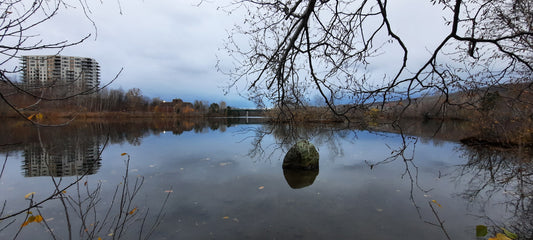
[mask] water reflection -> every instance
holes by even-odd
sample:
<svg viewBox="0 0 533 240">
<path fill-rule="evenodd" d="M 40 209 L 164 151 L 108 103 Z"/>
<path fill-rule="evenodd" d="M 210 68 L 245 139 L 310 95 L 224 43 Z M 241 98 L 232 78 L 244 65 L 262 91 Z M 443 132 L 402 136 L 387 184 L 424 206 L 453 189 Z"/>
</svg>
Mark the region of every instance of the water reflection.
<svg viewBox="0 0 533 240">
<path fill-rule="evenodd" d="M 459 150 L 468 162 L 460 167 L 456 177 L 456 181 L 466 185 L 468 189 L 459 195 L 471 202 L 477 202 L 479 207 L 483 209 L 485 214 L 481 217 L 487 225 L 496 225 L 507 229 L 521 236 L 525 239 L 533 239 L 533 168 L 532 149 L 522 148 L 517 149 L 495 148 L 476 146 L 471 147 L 463 146 Z M 495 216 L 491 208 L 497 205 L 502 206 L 508 210 L 508 216 Z"/>
<path fill-rule="evenodd" d="M 302 188 L 307 187 L 313 184 L 315 180 L 319 173 L 319 169 L 311 170 L 293 169 L 283 168 L 283 173 L 286 181 L 289 186 L 294 189 L 298 189 Z"/>
<path fill-rule="evenodd" d="M 483 146 L 468 146 L 462 145 L 457 150 L 468 163 L 460 165 L 448 175 L 455 180 L 458 189 L 466 188 L 458 194 L 471 206 L 478 209 L 482 214 L 475 214 L 480 220 L 475 224 L 483 224 L 489 226 L 489 234 L 501 233 L 504 228 L 526 239 L 533 239 L 533 149 L 523 148 L 508 149 Z M 426 178 L 419 179 L 421 174 L 419 165 L 425 165 L 424 160 L 417 150 L 416 146 L 430 143 L 434 146 L 441 147 L 448 141 L 454 141 L 458 143 L 460 139 L 467 135 L 467 123 L 442 122 L 438 123 L 432 122 L 426 123 L 418 122 L 404 127 L 388 129 L 389 132 L 401 133 L 401 142 L 395 146 L 387 145 L 388 154 L 365 161 L 370 169 L 403 162 L 404 172 L 401 176 L 411 182 L 410 198 L 421 219 L 424 215 L 420 209 L 425 206 L 415 200 L 421 198 L 415 195 L 416 191 L 423 196 L 430 196 L 436 191 L 431 187 L 426 187 L 430 181 Z M 347 140 L 358 145 L 358 135 L 362 133 L 357 127 L 351 128 L 341 124 L 339 125 L 305 125 L 301 126 L 287 125 L 260 125 L 256 131 L 252 155 L 267 159 L 273 157 L 269 153 L 277 149 L 281 149 L 286 152 L 299 138 L 310 139 L 320 147 L 327 147 L 327 152 L 331 153 L 329 160 L 344 156 Z M 290 188 L 303 188 L 313 184 L 319 172 L 297 171 L 284 169 L 284 176 Z M 446 224 L 442 225 L 438 224 L 440 216 L 436 215 L 423 221 L 431 225 L 442 227 L 442 232 L 447 232 Z M 261 144 L 266 136 L 275 136 L 276 145 L 266 146 Z M 445 174 L 439 170 L 436 179 L 446 178 Z M 387 131 L 387 127 L 379 126 L 375 128 Z M 449 222 L 455 219 L 445 219 Z M 506 213 L 501 215 L 504 208 Z M 473 232 L 474 226 L 470 227 Z"/>
<path fill-rule="evenodd" d="M 144 138 L 152 134 L 156 135 L 166 132 L 172 132 L 175 136 L 191 131 L 198 133 L 206 132 L 207 130 L 225 132 L 227 127 L 245 123 L 254 124 L 265 122 L 267 119 L 257 118 L 217 118 L 208 120 L 202 119 L 172 119 L 155 121 L 109 122 L 92 122 L 88 121 L 74 122 L 67 126 L 56 128 L 37 128 L 25 122 L 8 120 L 0 126 L 0 152 L 21 151 L 23 156 L 22 167 L 24 177 L 51 176 L 57 177 L 68 176 L 91 175 L 97 173 L 101 166 L 101 159 L 100 154 L 105 142 L 114 143 L 122 143 L 126 142 L 134 146 L 140 146 Z"/>
<path fill-rule="evenodd" d="M 357 132 L 359 128 L 342 124 L 304 124 L 300 125 L 286 124 L 261 124 L 252 129 L 244 129 L 244 131 L 253 131 L 254 135 L 249 154 L 252 158 L 267 161 L 273 158 L 282 158 L 282 155 L 274 155 L 275 153 L 282 154 L 286 153 L 292 146 L 302 139 L 307 139 L 319 147 L 326 147 L 330 154 L 327 160 L 332 161 L 336 158 L 344 155 L 343 146 L 343 142 L 355 143 L 357 139 Z M 264 139 L 271 136 L 275 139 L 275 144 L 265 144 Z"/>
<path fill-rule="evenodd" d="M 80 141 L 70 141 L 73 139 L 59 139 L 53 142 L 48 142 L 43 146 L 39 144 L 32 144 L 26 145 L 23 155 L 24 159 L 22 168 L 23 168 L 25 177 L 50 176 L 58 177 L 67 176 L 91 175 L 97 172 L 101 165 L 100 151 L 102 144 L 97 137 L 90 137 Z"/>
<path fill-rule="evenodd" d="M 7 151 L 20 150 L 23 154 L 24 176 L 52 175 L 61 176 L 87 171 L 97 173 L 97 179 L 113 178 L 114 159 L 105 159 L 102 167 L 100 158 L 92 156 L 103 148 L 106 139 L 115 144 L 114 157 L 125 151 L 136 151 L 131 170 L 148 177 L 144 203 L 151 203 L 152 197 L 167 192 L 176 192 L 166 211 L 169 217 L 161 227 L 159 238 L 213 238 L 235 234 L 234 238 L 253 238 L 259 236 L 266 238 L 329 238 L 348 239 L 357 234 L 369 239 L 389 239 L 411 233 L 415 237 L 423 239 L 443 239 L 442 231 L 435 227 L 443 219 L 442 228 L 454 239 L 472 238 L 476 224 L 492 226 L 491 233 L 501 231 L 501 226 L 526 238 L 532 236 L 533 169 L 530 151 L 525 149 L 495 149 L 468 147 L 447 141 L 453 134 L 443 134 L 441 139 L 432 132 L 419 135 L 425 138 L 364 130 L 343 125 L 306 125 L 302 126 L 261 124 L 245 125 L 239 120 L 216 119 L 209 121 L 177 120 L 104 123 L 75 123 L 65 128 L 41 129 L 40 136 L 34 128 L 21 126 L 10 128 L 0 125 L 0 146 L 9 144 Z M 320 171 L 300 171 L 284 169 L 281 177 L 281 162 L 286 151 L 300 139 L 309 139 L 321 154 Z M 428 205 L 434 200 L 443 206 L 432 205 L 439 212 L 434 215 Z M 416 135 L 424 130 L 414 128 L 402 133 Z M 465 205 L 480 208 L 468 212 Z M 27 179 L 30 186 L 37 179 Z M 293 229 L 305 229 L 299 234 Z M 24 189 L 20 197 L 29 192 Z M 480 216 L 474 221 L 472 215 Z M 8 202 L 16 202 L 16 197 Z"/>
</svg>

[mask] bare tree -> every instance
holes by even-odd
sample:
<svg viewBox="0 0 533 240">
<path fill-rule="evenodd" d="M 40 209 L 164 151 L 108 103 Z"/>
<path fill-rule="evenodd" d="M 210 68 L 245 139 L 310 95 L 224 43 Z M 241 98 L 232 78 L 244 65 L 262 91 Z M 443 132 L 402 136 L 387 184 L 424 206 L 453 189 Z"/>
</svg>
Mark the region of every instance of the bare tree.
<svg viewBox="0 0 533 240">
<path fill-rule="evenodd" d="M 244 83 L 247 87 L 250 98 L 259 105 L 274 104 L 282 109 L 308 102 L 307 96 L 319 95 L 336 115 L 345 115 L 352 110 L 368 104 L 402 100 L 411 105 L 413 99 L 424 94 L 441 94 L 443 106 L 475 104 L 462 98 L 460 102 L 453 102 L 448 95 L 463 90 L 478 90 L 505 84 L 525 83 L 523 90 L 531 88 L 533 65 L 533 18 L 531 1 L 517 0 L 430 0 L 434 7 L 442 9 L 442 27 L 448 29 L 421 64 L 417 65 L 408 61 L 413 55 L 406 38 L 395 30 L 401 23 L 391 21 L 388 13 L 394 11 L 387 0 L 366 1 L 326 0 L 285 0 L 239 0 L 230 5 L 246 10 L 247 16 L 243 25 L 236 26 L 225 49 L 238 61 L 236 68 L 228 72 L 233 79 L 229 87 Z M 398 59 L 393 72 L 383 73 L 372 72 L 372 57 L 380 54 L 389 54 L 391 59 Z M 397 58 L 397 52 L 385 52 L 391 49 L 399 50 L 401 57 Z M 243 38 L 248 40 L 249 46 L 244 45 Z"/>
</svg>

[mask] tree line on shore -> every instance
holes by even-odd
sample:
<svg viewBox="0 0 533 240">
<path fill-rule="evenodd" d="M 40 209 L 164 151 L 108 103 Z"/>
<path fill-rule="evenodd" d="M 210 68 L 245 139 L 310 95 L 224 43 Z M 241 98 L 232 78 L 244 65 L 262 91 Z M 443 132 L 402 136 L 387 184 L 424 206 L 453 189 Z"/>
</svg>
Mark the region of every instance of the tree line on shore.
<svg viewBox="0 0 533 240">
<path fill-rule="evenodd" d="M 268 112 L 268 115 L 280 122 L 343 122 L 347 121 L 365 128 L 380 128 L 391 123 L 393 127 L 409 123 L 435 121 L 443 122 L 452 120 L 465 122 L 471 136 L 461 140 L 467 145 L 493 145 L 501 147 L 528 146 L 533 146 L 533 92 L 533 82 L 518 84 L 501 84 L 485 88 L 474 88 L 447 94 L 428 94 L 410 98 L 384 102 L 380 101 L 364 103 L 357 106 L 349 105 L 337 105 L 335 111 L 331 111 L 327 106 L 317 106 L 309 105 L 299 106 L 295 104 L 283 109 L 276 108 Z M 344 112 L 344 114 L 335 114 L 335 112 Z"/>
<path fill-rule="evenodd" d="M 80 113 L 135 113 L 137 114 L 150 113 L 161 115 L 226 115 L 231 108 L 223 101 L 216 103 L 212 103 L 202 100 L 194 100 L 194 102 L 185 102 L 180 99 L 173 99 L 171 102 L 165 101 L 158 97 L 151 98 L 144 96 L 139 88 L 132 88 L 127 90 L 106 88 L 100 89 L 96 92 L 84 95 L 79 95 L 73 98 L 65 97 L 51 88 L 47 89 L 40 89 L 29 94 L 20 93 L 15 89 L 7 87 L 0 87 L 0 91 L 8 98 L 9 102 L 14 104 L 21 112 L 44 112 L 58 115 L 75 112 Z M 4 101 L 0 101 L 0 115 L 6 117 L 15 116 L 19 115 Z M 40 96 L 49 96 L 55 100 L 42 99 Z"/>
</svg>

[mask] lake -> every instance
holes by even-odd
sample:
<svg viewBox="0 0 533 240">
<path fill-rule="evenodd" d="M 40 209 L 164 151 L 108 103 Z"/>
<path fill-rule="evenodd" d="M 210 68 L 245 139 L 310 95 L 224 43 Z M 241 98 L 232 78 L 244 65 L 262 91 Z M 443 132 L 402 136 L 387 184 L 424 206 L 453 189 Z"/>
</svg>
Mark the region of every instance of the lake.
<svg viewBox="0 0 533 240">
<path fill-rule="evenodd" d="M 446 132 L 461 131 L 460 127 L 450 124 L 436 129 L 434 123 L 418 123 L 408 131 L 384 132 L 350 127 L 344 124 L 286 125 L 271 125 L 258 118 L 240 119 L 185 120 L 112 122 L 75 122 L 62 128 L 37 128 L 18 121 L 5 121 L 0 128 L 0 163 L 3 167 L 0 177 L 0 199 L 3 205 L 0 217 L 7 217 L 22 210 L 21 214 L 0 221 L 0 239 L 98 239 L 254 239 L 476 239 L 476 225 L 488 226 L 487 238 L 503 232 L 502 227 L 524 238 L 532 237 L 533 168 L 530 153 L 525 149 L 501 149 L 463 146 Z M 300 139 L 307 139 L 315 145 L 320 155 L 319 171 L 283 171 L 284 154 Z M 446 130 L 435 136 L 434 129 Z M 27 211 L 29 205 L 41 203 Z"/>
</svg>

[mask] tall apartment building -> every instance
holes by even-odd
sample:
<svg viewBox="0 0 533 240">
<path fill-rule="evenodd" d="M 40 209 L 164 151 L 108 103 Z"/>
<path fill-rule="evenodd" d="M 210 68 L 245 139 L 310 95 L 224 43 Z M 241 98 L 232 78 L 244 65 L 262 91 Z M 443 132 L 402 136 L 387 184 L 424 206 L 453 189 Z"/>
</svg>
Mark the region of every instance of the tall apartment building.
<svg viewBox="0 0 533 240">
<path fill-rule="evenodd" d="M 57 87 L 63 87 L 69 90 L 86 90 L 98 87 L 100 75 L 99 66 L 95 60 L 91 58 L 53 55 L 34 55 L 32 56 L 22 56 L 22 66 L 23 70 L 22 75 L 22 79 L 23 83 L 30 87 L 37 87 L 46 86 L 54 88 Z"/>
</svg>

